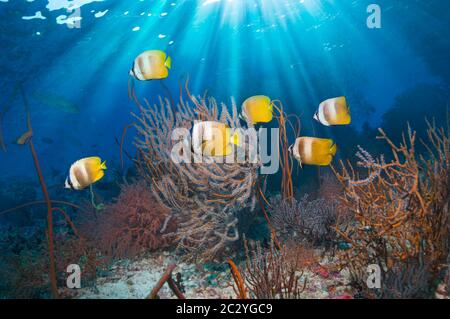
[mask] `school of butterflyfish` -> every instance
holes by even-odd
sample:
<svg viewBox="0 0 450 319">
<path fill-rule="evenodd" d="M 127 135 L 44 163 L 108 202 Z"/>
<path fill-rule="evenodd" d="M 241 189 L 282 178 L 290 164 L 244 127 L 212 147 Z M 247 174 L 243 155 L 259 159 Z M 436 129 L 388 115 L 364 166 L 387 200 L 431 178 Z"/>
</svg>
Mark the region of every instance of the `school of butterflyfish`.
<svg viewBox="0 0 450 319">
<path fill-rule="evenodd" d="M 234 145 L 239 145 L 239 135 L 226 124 L 214 121 L 197 121 L 192 127 L 192 148 L 195 153 L 213 157 L 221 157 L 231 155 Z M 337 152 L 337 147 L 333 140 L 315 137 L 301 136 L 296 138 L 295 143 L 288 148 L 290 152 L 300 165 L 306 165 L 329 166 Z M 171 66 L 171 57 L 161 50 L 147 50 L 138 55 L 134 60 L 129 74 L 132 78 L 141 81 L 161 80 L 168 77 Z M 65 187 L 74 190 L 82 190 L 90 186 L 104 177 L 104 172 L 107 163 L 96 156 L 79 159 L 71 165 L 65 183 Z M 242 103 L 240 116 L 250 128 L 259 124 L 272 122 L 274 115 L 274 102 L 266 95 L 256 95 L 248 98 Z M 317 121 L 325 126 L 348 125 L 351 121 L 350 111 L 345 96 L 328 99 L 320 103 L 318 108 L 313 117 Z"/>
</svg>

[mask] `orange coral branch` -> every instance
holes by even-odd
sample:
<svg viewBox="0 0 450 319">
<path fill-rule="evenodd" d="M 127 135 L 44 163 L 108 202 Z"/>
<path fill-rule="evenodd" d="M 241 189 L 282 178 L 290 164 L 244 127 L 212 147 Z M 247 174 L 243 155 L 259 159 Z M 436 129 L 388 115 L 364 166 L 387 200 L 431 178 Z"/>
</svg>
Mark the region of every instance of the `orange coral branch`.
<svg viewBox="0 0 450 319">
<path fill-rule="evenodd" d="M 234 281 L 236 285 L 236 289 L 235 290 L 237 294 L 239 299 L 247 299 L 247 294 L 245 286 L 245 283 L 237 267 L 231 258 L 230 260 L 229 258 L 228 262 L 231 272 Z"/>
<path fill-rule="evenodd" d="M 262 193 L 259 182 L 258 180 L 257 185 L 257 197 L 262 211 L 266 220 L 268 226 L 270 230 L 272 239 L 276 247 L 281 250 L 282 247 L 277 238 L 276 232 L 266 211 L 264 205 L 261 200 L 262 196 L 261 198 Z"/>
<path fill-rule="evenodd" d="M 28 132 L 31 133 L 29 138 L 25 142 L 29 145 L 33 160 L 39 180 L 45 201 L 47 206 L 48 246 L 50 262 L 50 273 L 49 275 L 51 284 L 51 288 L 52 294 L 54 298 L 58 298 L 58 292 L 56 274 L 56 266 L 54 250 L 53 229 L 53 218 L 52 214 L 53 210 L 52 205 L 47 188 L 42 172 L 40 165 L 34 145 L 32 141 L 32 131 L 31 119 L 28 107 L 28 103 L 25 94 L 22 87 L 20 87 L 21 94 L 23 99 L 26 111 L 27 117 L 27 124 Z"/>
<path fill-rule="evenodd" d="M 179 288 L 178 286 L 171 276 L 170 276 L 167 281 L 169 287 L 174 293 L 178 298 L 179 299 L 186 299 L 186 298 Z"/>
<path fill-rule="evenodd" d="M 48 242 L 48 246 L 50 262 L 50 277 L 52 294 L 54 298 L 58 298 L 58 291 L 56 277 L 56 266 L 54 250 L 53 229 L 53 218 L 52 214 L 53 210 L 51 202 L 46 185 L 44 179 L 32 140 L 29 140 L 28 144 L 29 144 L 36 170 L 38 174 L 39 179 L 44 197 L 47 204 L 47 210 Z"/>
<path fill-rule="evenodd" d="M 158 293 L 164 284 L 164 283 L 168 282 L 168 284 L 171 289 L 179 299 L 185 299 L 185 297 L 176 285 L 176 284 L 171 277 L 172 273 L 176 266 L 175 264 L 170 264 L 159 280 L 146 299 L 157 299 Z"/>
<path fill-rule="evenodd" d="M 291 158 L 289 155 L 289 142 L 288 142 L 286 126 L 287 125 L 286 118 L 281 101 L 275 100 L 271 102 L 273 106 L 278 113 L 277 119 L 279 124 L 280 134 L 279 138 L 280 142 L 279 157 L 280 155 L 280 164 L 282 171 L 282 177 L 281 192 L 284 199 L 291 201 L 294 197 L 292 174 L 293 163 Z"/>
<path fill-rule="evenodd" d="M 62 214 L 65 219 L 67 223 L 71 228 L 74 233 L 77 237 L 80 237 L 80 235 L 78 231 L 73 222 L 67 213 L 62 209 L 58 207 L 53 207 L 52 211 L 56 211 Z"/>
<path fill-rule="evenodd" d="M 349 163 L 345 164 L 341 161 L 341 173 L 332 167 L 333 170 L 344 189 L 344 193 L 341 199 L 342 203 L 354 216 L 354 222 L 343 229 L 336 228 L 337 233 L 347 242 L 352 244 L 351 248 L 343 253 L 343 262 L 357 269 L 373 262 L 381 263 L 389 271 L 407 261 L 421 263 L 422 258 L 435 271 L 437 263 L 448 256 L 448 222 L 450 217 L 448 199 L 450 195 L 449 181 L 450 171 L 450 139 L 447 132 L 428 123 L 428 140 L 425 147 L 428 152 L 428 159 L 417 155 L 415 151 L 416 133 L 409 127 L 400 144 L 395 144 L 382 129 L 379 129 L 380 134 L 377 138 L 385 141 L 391 150 L 393 159 L 387 163 L 383 157 L 375 159 L 361 147 L 357 155 L 360 160 L 358 164 L 366 173 L 366 179 L 360 179 L 358 171 Z"/>
</svg>

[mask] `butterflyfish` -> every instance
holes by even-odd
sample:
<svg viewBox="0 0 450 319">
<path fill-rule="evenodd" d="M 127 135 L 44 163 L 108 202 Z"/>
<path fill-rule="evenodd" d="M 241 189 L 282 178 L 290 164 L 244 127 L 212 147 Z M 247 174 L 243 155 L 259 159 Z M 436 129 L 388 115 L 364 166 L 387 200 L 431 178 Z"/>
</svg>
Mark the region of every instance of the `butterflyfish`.
<svg viewBox="0 0 450 319">
<path fill-rule="evenodd" d="M 322 124 L 327 126 L 336 125 L 348 125 L 351 121 L 350 110 L 347 104 L 346 99 L 344 96 L 328 99 L 320 103 L 319 107 L 314 115 L 314 119 L 318 121 Z"/>
<path fill-rule="evenodd" d="M 241 116 L 248 124 L 267 123 L 271 121 L 273 117 L 273 106 L 271 101 L 269 97 L 262 95 L 258 95 L 247 98 L 242 105 L 242 109 Z"/>
<path fill-rule="evenodd" d="M 213 121 L 202 121 L 194 124 L 192 131 L 192 143 L 193 149 L 196 154 L 202 154 L 206 156 L 227 156 L 231 154 L 233 150 L 233 145 L 239 145 L 239 136 L 237 132 L 232 133 L 231 128 L 226 124 Z"/>
<path fill-rule="evenodd" d="M 77 161 L 71 165 L 68 176 L 65 182 L 65 188 L 69 188 L 73 190 L 81 190 L 100 180 L 104 175 L 104 170 L 107 169 L 105 160 L 102 162 L 100 157 L 87 157 L 89 158 L 84 158 Z"/>
<path fill-rule="evenodd" d="M 336 144 L 330 139 L 326 139 L 311 137 L 300 137 L 296 139 L 294 146 L 289 147 L 293 155 L 299 162 L 301 164 L 324 166 L 328 166 L 331 162 L 337 150 Z"/>
<path fill-rule="evenodd" d="M 134 61 L 133 65 L 130 71 L 130 75 L 135 78 L 141 81 L 153 80 L 158 79 L 163 79 L 168 77 L 169 71 L 171 67 L 171 58 L 166 55 L 166 53 L 160 50 L 149 50 L 143 52 L 136 57 Z"/>
</svg>

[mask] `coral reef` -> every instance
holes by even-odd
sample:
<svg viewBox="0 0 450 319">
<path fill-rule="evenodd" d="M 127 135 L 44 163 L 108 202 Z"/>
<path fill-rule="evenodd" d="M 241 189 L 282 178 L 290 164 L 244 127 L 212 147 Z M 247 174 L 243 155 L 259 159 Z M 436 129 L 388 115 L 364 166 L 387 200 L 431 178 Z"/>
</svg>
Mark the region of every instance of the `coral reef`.
<svg viewBox="0 0 450 319">
<path fill-rule="evenodd" d="M 247 247 L 246 253 L 247 257 L 245 271 L 243 275 L 250 297 L 261 299 L 297 299 L 304 290 L 307 284 L 307 278 L 304 277 L 304 269 L 314 263 L 316 259 L 313 251 L 300 245 L 284 245 L 281 250 L 277 249 L 272 242 L 267 250 L 263 250 L 259 242 L 251 252 Z"/>
<path fill-rule="evenodd" d="M 0 236 L 0 250 L 2 253 L 0 256 L 0 264 L 2 271 L 0 274 L 0 291 L 3 298 L 37 298 L 47 296 L 48 290 L 48 282 L 45 277 L 48 272 L 48 260 L 46 254 L 35 254 L 36 247 L 40 247 L 45 246 L 45 241 L 42 232 L 35 231 L 31 228 L 17 228 L 9 227 L 9 229 L 2 229 Z"/>
<path fill-rule="evenodd" d="M 400 263 L 398 263 L 386 273 L 383 279 L 383 284 L 380 291 L 378 293 L 380 297 L 386 299 L 425 298 L 431 297 L 430 280 L 431 270 L 428 265 L 421 261 L 412 260 L 411 262 L 407 261 Z"/>
<path fill-rule="evenodd" d="M 166 208 L 162 206 L 153 198 L 152 194 L 147 185 L 144 181 L 140 181 L 133 184 L 122 184 L 119 196 L 114 202 L 106 206 L 104 210 L 99 214 L 98 219 L 93 218 L 84 225 L 82 229 L 87 233 L 95 234 L 95 242 L 102 253 L 109 258 L 132 258 L 146 252 L 169 246 L 172 242 L 174 236 L 171 236 L 177 228 L 177 223 L 175 217 L 171 216 L 170 211 Z"/>
<path fill-rule="evenodd" d="M 361 148 L 357 154 L 359 170 L 348 164 L 341 163 L 341 171 L 334 170 L 344 189 L 344 193 L 341 199 L 342 203 L 353 215 L 354 221 L 336 229 L 340 237 L 349 244 L 349 249 L 341 253 L 342 262 L 349 267 L 356 282 L 360 284 L 365 296 L 379 297 L 385 295 L 401 297 L 416 297 L 425 290 L 422 285 L 431 285 L 440 263 L 444 262 L 448 255 L 449 223 L 450 173 L 450 139 L 445 128 L 438 129 L 433 123 L 428 123 L 428 139 L 422 142 L 427 150 L 426 154 L 420 155 L 415 152 L 416 134 L 410 128 L 398 146 L 381 129 L 378 138 L 386 142 L 392 150 L 392 160 L 387 161 L 383 155 L 376 159 Z M 365 284 L 366 267 L 372 263 L 380 266 L 384 280 L 385 287 L 381 292 L 368 289 Z M 419 274 L 429 272 L 430 276 L 426 277 Z"/>
<path fill-rule="evenodd" d="M 30 227 L 12 228 L 3 231 L 0 240 L 0 249 L 3 253 L 0 257 L 0 264 L 3 270 L 0 274 L 0 293 L 2 297 L 13 298 L 50 298 L 48 286 L 49 282 L 48 274 L 49 270 L 47 241 L 41 228 L 46 226 L 43 224 Z M 58 287 L 58 297 L 62 297 L 71 290 L 66 288 L 67 266 L 71 264 L 79 264 L 83 273 L 83 285 L 88 286 L 96 277 L 98 270 L 103 268 L 104 264 L 99 252 L 92 243 L 78 233 L 74 227 L 68 224 L 68 220 L 63 215 L 56 215 L 54 228 L 55 250 L 55 274 Z"/>
<path fill-rule="evenodd" d="M 320 175 L 319 182 L 319 188 L 317 189 L 317 193 L 316 197 L 327 201 L 331 201 L 335 202 L 339 204 L 339 198 L 336 198 L 336 194 L 340 194 L 344 191 L 340 183 L 337 179 L 333 172 L 327 170 Z"/>
<path fill-rule="evenodd" d="M 167 100 L 160 99 L 160 105 L 150 105 L 145 99 L 145 106 L 141 105 L 133 93 L 131 93 L 140 109 L 140 115 L 136 115 L 138 122 L 136 126 L 139 136 L 135 142 L 139 152 L 137 164 L 140 173 L 149 183 L 154 195 L 160 203 L 169 208 L 178 221 L 176 239 L 179 248 L 185 258 L 204 260 L 214 259 L 228 244 L 238 239 L 236 210 L 256 206 L 255 191 L 259 163 L 251 163 L 247 158 L 244 162 L 222 163 L 207 160 L 202 163 L 195 163 L 193 159 L 191 164 L 175 163 L 171 158 L 172 146 L 181 141 L 171 140 L 172 133 L 175 128 L 190 130 L 196 120 L 218 121 L 226 124 L 232 128 L 241 128 L 236 106 L 233 101 L 231 115 L 223 103 L 220 108 L 214 98 L 200 99 L 192 97 L 187 89 L 188 95 L 193 106 L 181 100 L 179 104 L 173 105 Z M 251 147 L 245 143 L 244 147 Z"/>
<path fill-rule="evenodd" d="M 328 244 L 335 239 L 335 233 L 333 229 L 337 219 L 338 213 L 338 206 L 337 202 L 332 200 L 328 201 L 322 198 L 310 200 L 308 195 L 304 195 L 300 200 L 293 199 L 292 201 L 283 200 L 280 196 L 275 196 L 271 201 L 271 220 L 279 238 L 285 242 L 291 240 L 317 245 Z"/>
</svg>

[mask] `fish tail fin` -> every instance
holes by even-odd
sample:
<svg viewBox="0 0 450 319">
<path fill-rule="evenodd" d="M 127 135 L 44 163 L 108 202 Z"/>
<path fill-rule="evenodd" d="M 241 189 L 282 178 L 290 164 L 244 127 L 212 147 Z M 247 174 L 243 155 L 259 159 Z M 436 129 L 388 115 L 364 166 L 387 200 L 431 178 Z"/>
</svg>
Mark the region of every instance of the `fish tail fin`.
<svg viewBox="0 0 450 319">
<path fill-rule="evenodd" d="M 268 107 L 269 112 L 271 112 L 272 114 L 274 107 L 274 101 L 270 100 L 271 99 L 267 97 L 268 99 L 269 104 Z"/>
<path fill-rule="evenodd" d="M 335 144 L 333 144 L 330 149 L 330 152 L 334 157 L 337 151 L 337 145 Z"/>
<path fill-rule="evenodd" d="M 317 121 L 319 121 L 318 112 L 315 112 L 313 116 L 313 119 Z"/>
<path fill-rule="evenodd" d="M 169 69 L 171 69 L 171 58 L 170 55 L 166 60 L 165 62 L 165 66 Z"/>
<path fill-rule="evenodd" d="M 100 167 L 102 170 L 106 170 L 107 169 L 106 162 L 107 161 L 103 161 L 100 166 Z"/>
<path fill-rule="evenodd" d="M 294 144 L 290 145 L 288 148 L 288 152 L 291 154 L 293 154 L 293 150 Z"/>
</svg>

